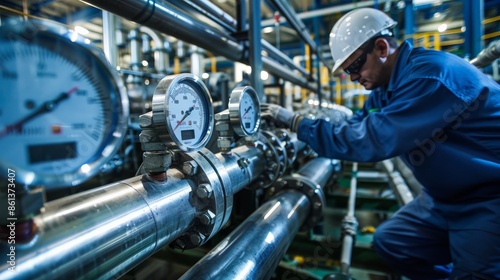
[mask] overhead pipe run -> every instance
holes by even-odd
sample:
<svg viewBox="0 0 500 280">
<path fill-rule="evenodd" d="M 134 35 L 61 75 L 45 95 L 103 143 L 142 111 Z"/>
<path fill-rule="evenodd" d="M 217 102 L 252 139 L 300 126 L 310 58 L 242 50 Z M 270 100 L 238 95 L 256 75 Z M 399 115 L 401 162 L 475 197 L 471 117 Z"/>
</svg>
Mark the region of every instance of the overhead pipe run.
<svg viewBox="0 0 500 280">
<path fill-rule="evenodd" d="M 302 75 L 307 77 L 311 75 L 305 70 L 305 69 L 294 63 L 292 59 L 280 51 L 275 47 L 268 42 L 264 40 L 261 41 L 263 49 L 271 55 L 277 58 L 282 62 L 293 70 L 295 70 L 299 71 Z"/>
<path fill-rule="evenodd" d="M 299 172 L 276 183 L 281 190 L 278 194 L 260 207 L 197 263 L 188 270 L 180 279 L 184 280 L 221 278 L 222 279 L 269 279 L 272 275 L 296 234 L 299 230 L 307 228 L 309 220 L 319 219 L 317 209 L 322 209 L 324 202 L 324 195 L 322 189 L 336 169 L 336 161 L 324 158 L 316 158 L 307 163 Z M 323 176 L 306 177 L 311 174 L 320 174 Z"/>
<path fill-rule="evenodd" d="M 236 20 L 217 6 L 209 1 L 205 0 L 185 0 L 185 2 L 193 6 L 199 11 L 203 13 L 207 13 L 207 16 L 224 27 L 229 31 L 234 32 L 237 30 L 237 24 Z"/>
<path fill-rule="evenodd" d="M 244 48 L 236 39 L 221 31 L 210 27 L 198 21 L 169 3 L 149 0 L 144 1 L 138 0 L 124 0 L 120 1 L 108 0 L 81 0 L 81 2 L 97 7 L 115 14 L 119 16 L 175 37 L 181 40 L 198 46 L 224 56 L 229 59 L 239 61 L 243 59 L 243 54 Z"/>
<path fill-rule="evenodd" d="M 228 31 L 233 32 L 237 32 L 237 21 L 229 15 L 212 3 L 208 1 L 204 0 L 186 0 L 185 2 L 202 14 L 205 15 L 208 13 L 211 15 L 210 18 L 223 27 L 225 27 Z M 298 70 L 302 75 L 307 76 L 311 75 L 303 68 L 296 64 L 294 64 L 292 60 L 278 49 L 263 39 L 261 41 L 262 49 L 272 55 L 280 61 L 288 66 L 293 70 Z"/>
<path fill-rule="evenodd" d="M 113 1 L 115 0 L 79 0 L 82 2 L 105 10 L 124 18 L 177 38 L 180 40 L 196 45 L 216 55 L 220 55 L 232 60 L 248 64 L 248 53 L 245 53 L 245 48 L 237 39 L 219 30 L 202 23 L 166 2 L 131 0 Z M 298 77 L 296 73 L 269 58 L 262 57 L 262 60 L 264 69 L 280 78 L 293 83 L 301 87 L 314 91 L 318 90 L 317 85 L 309 85 L 306 79 Z"/>
<path fill-rule="evenodd" d="M 310 46 L 313 51 L 326 67 L 331 70 L 331 65 L 327 64 L 325 60 L 319 50 L 316 44 L 312 39 L 307 29 L 301 20 L 297 16 L 295 12 L 290 6 L 288 2 L 281 0 L 272 0 L 272 1 L 278 9 L 280 11 L 290 24 L 297 32 L 300 37 Z"/>
<path fill-rule="evenodd" d="M 303 88 L 308 89 L 314 92 L 318 92 L 317 84 L 310 83 L 304 78 L 297 75 L 290 71 L 282 65 L 274 61 L 267 57 L 261 57 L 266 70 L 271 74 L 275 75 L 282 78 L 287 81 L 300 86 Z"/>
</svg>

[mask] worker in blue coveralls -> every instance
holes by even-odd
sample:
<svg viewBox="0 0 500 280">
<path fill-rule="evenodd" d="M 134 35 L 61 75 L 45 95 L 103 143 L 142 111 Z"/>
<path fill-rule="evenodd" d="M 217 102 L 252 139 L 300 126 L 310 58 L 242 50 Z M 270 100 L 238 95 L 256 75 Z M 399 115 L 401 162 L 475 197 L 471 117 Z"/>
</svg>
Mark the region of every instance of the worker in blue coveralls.
<svg viewBox="0 0 500 280">
<path fill-rule="evenodd" d="M 334 124 L 322 119 L 310 120 L 274 104 L 262 104 L 262 115 L 296 132 L 299 140 L 304 141 L 321 156 L 359 162 L 376 162 L 399 155 L 424 187 L 422 193 L 376 229 L 373 244 L 376 252 L 390 267 L 411 279 L 500 279 L 500 85 L 462 58 L 450 53 L 413 47 L 409 42 L 398 43 L 392 36 L 392 29 L 397 23 L 381 11 L 369 8 L 360 8 L 345 14 L 334 26 L 330 34 L 330 46 L 335 64 L 333 70 L 340 68 L 371 92 L 363 108 L 347 120 Z"/>
</svg>

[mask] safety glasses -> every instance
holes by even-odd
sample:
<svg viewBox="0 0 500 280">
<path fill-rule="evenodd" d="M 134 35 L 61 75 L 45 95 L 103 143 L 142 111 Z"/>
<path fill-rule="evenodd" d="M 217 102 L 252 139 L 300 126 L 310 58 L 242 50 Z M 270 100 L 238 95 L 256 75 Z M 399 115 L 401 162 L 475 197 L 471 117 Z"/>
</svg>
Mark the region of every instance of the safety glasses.
<svg viewBox="0 0 500 280">
<path fill-rule="evenodd" d="M 367 59 L 367 52 L 365 51 L 363 51 L 363 53 L 347 67 L 343 71 L 350 75 L 353 74 L 358 74 L 361 69 L 365 63 Z"/>
</svg>

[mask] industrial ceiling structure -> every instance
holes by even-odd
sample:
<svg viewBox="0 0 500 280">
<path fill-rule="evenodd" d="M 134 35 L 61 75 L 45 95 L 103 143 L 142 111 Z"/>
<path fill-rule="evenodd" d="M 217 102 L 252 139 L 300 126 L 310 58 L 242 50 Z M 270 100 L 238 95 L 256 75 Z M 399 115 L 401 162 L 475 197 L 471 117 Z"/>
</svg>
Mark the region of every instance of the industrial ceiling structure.
<svg viewBox="0 0 500 280">
<path fill-rule="evenodd" d="M 295 0 L 287 1 L 297 14 L 311 34 L 320 37 L 315 39 L 318 44 L 327 50 L 328 34 L 333 25 L 344 13 L 357 7 L 371 6 L 380 8 L 398 20 L 402 37 L 405 23 L 403 10 L 406 4 L 411 2 L 416 10 L 415 19 L 415 33 L 424 32 L 435 32 L 441 24 L 446 23 L 449 29 L 460 28 L 464 26 L 462 1 L 438 0 L 424 0 L 404 1 L 400 0 L 362 1 L 336 0 Z M 3 12 L 30 14 L 29 16 L 53 20 L 67 25 L 71 27 L 80 26 L 88 30 L 86 37 L 98 44 L 102 41 L 102 10 L 78 0 L 4 0 L 0 5 Z M 261 1 L 262 37 L 272 45 L 279 46 L 286 54 L 287 50 L 292 55 L 303 51 L 300 38 L 283 16 L 278 15 L 276 8 L 270 0 Z M 225 0 L 209 1 L 231 18 L 236 18 L 237 6 L 245 2 L 248 7 L 248 1 Z M 499 14 L 500 0 L 484 0 L 485 18 L 490 18 Z M 125 30 L 134 28 L 136 24 L 126 20 L 121 24 Z M 179 5 L 173 1 L 173 5 Z"/>
</svg>

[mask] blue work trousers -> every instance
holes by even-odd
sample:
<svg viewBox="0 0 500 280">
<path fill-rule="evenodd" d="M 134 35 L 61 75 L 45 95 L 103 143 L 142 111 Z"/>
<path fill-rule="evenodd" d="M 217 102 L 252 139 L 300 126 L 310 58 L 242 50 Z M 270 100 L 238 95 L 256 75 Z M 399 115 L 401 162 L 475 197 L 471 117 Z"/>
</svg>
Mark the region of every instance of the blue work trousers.
<svg viewBox="0 0 500 280">
<path fill-rule="evenodd" d="M 389 219 L 381 224 L 375 232 L 373 245 L 377 253 L 392 268 L 410 279 L 451 279 L 455 280 L 470 279 L 500 279 L 500 198 L 482 199 L 473 201 L 457 203 L 445 203 L 436 201 L 423 192 L 410 203 L 402 208 Z"/>
</svg>

